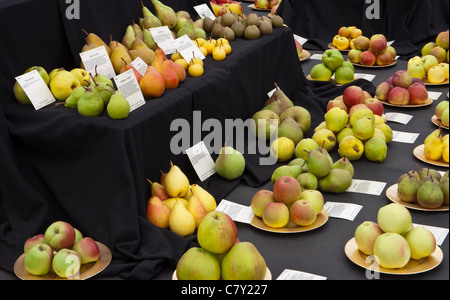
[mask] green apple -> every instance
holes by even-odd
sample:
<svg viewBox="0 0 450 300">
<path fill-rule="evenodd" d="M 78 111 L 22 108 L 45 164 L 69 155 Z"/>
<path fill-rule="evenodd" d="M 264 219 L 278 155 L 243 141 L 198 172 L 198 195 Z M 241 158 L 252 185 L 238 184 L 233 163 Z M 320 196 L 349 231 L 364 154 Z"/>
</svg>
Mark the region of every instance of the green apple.
<svg viewBox="0 0 450 300">
<path fill-rule="evenodd" d="M 40 244 L 45 243 L 45 238 L 44 234 L 37 234 L 32 237 L 27 239 L 24 244 L 24 253 L 26 253 L 34 246 Z"/>
<path fill-rule="evenodd" d="M 425 69 L 422 63 L 417 62 L 415 63 L 409 64 L 407 68 L 407 72 L 412 76 L 410 77 L 415 77 L 421 79 L 423 79 L 426 73 Z"/>
<path fill-rule="evenodd" d="M 222 177 L 228 180 L 233 180 L 240 177 L 243 173 L 245 169 L 245 158 L 241 153 L 230 146 L 222 147 L 218 156 L 215 162 L 215 169 L 218 174 Z"/>
<path fill-rule="evenodd" d="M 275 202 L 274 198 L 273 197 L 273 192 L 269 190 L 262 189 L 262 190 L 257 191 L 252 198 L 251 203 L 251 208 L 254 214 L 259 217 L 262 217 L 262 213 L 264 208 L 268 203 Z"/>
<path fill-rule="evenodd" d="M 391 203 L 380 208 L 377 215 L 377 222 L 381 229 L 385 232 L 391 232 L 395 233 L 402 234 L 408 230 L 411 226 L 412 222 L 412 218 L 410 213 L 406 207 L 397 203 Z"/>
<path fill-rule="evenodd" d="M 411 258 L 418 260 L 426 257 L 434 253 L 436 246 L 436 240 L 433 234 L 427 229 L 423 227 L 416 227 L 403 234 L 408 243 L 410 247 L 411 251 Z"/>
<path fill-rule="evenodd" d="M 216 255 L 209 252 L 201 248 L 197 247 L 192 247 L 184 253 L 178 262 L 176 269 L 176 273 L 178 280 L 216 280 L 220 279 L 221 273 L 220 264 L 218 259 Z"/>
<path fill-rule="evenodd" d="M 46 84 L 48 86 L 50 82 L 49 74 L 47 72 L 43 67 L 38 66 L 34 66 L 29 68 L 24 72 L 26 73 L 30 72 L 34 70 L 36 70 L 40 75 Z"/>
<path fill-rule="evenodd" d="M 320 147 L 319 146 L 316 141 L 311 138 L 304 138 L 296 145 L 295 152 L 294 152 L 296 157 L 304 159 L 306 161 L 308 154 L 309 151 L 318 149 Z"/>
<path fill-rule="evenodd" d="M 312 69 L 310 73 L 311 79 L 315 80 L 324 81 L 329 81 L 331 78 L 333 74 L 333 72 L 322 63 L 320 64 L 316 64 Z"/>
<path fill-rule="evenodd" d="M 429 42 L 423 46 L 421 50 L 422 57 L 423 56 L 425 56 L 429 54 L 432 49 L 436 46 L 436 43 L 434 42 Z"/>
<path fill-rule="evenodd" d="M 352 63 L 360 63 L 360 56 L 362 52 L 362 51 L 357 49 L 353 49 L 351 50 L 350 50 L 347 56 L 348 56 L 348 60 Z"/>
<path fill-rule="evenodd" d="M 324 197 L 322 193 L 319 190 L 315 189 L 305 189 L 300 196 L 300 200 L 308 200 L 316 209 L 317 214 L 320 214 L 324 206 Z M 306 174 L 312 174 L 310 173 L 303 173 Z"/>
<path fill-rule="evenodd" d="M 40 276 L 45 275 L 51 270 L 52 264 L 53 254 L 53 250 L 48 244 L 42 243 L 34 246 L 30 249 L 28 251 L 25 255 L 24 264 L 26 270 L 31 274 Z"/>
<path fill-rule="evenodd" d="M 328 49 L 323 53 L 322 58 L 322 63 L 333 72 L 338 68 L 341 66 L 344 61 L 343 56 L 339 50 L 333 49 Z"/>
<path fill-rule="evenodd" d="M 354 236 L 358 249 L 362 252 L 367 255 L 373 255 L 373 248 L 376 240 L 380 235 L 384 233 L 381 229 L 377 223 L 370 221 L 365 221 L 356 228 Z"/>
<path fill-rule="evenodd" d="M 438 61 L 436 57 L 432 55 L 429 54 L 422 57 L 422 63 L 424 67 L 426 72 L 428 72 L 428 71 L 431 67 L 436 66 L 438 65 Z"/>
<path fill-rule="evenodd" d="M 404 267 L 408 263 L 410 259 L 411 252 L 410 247 L 408 243 L 404 237 L 397 233 L 389 232 L 378 236 L 375 242 L 374 247 L 374 254 L 376 262 L 382 267 L 391 269 Z"/>
<path fill-rule="evenodd" d="M 342 67 L 349 67 L 353 72 L 354 70 L 354 66 L 351 61 L 347 60 L 342 63 Z"/>
<path fill-rule="evenodd" d="M 236 240 L 237 236 L 237 228 L 233 220 L 225 213 L 218 211 L 212 211 L 205 215 L 198 228 L 197 235 L 198 242 L 202 248 L 212 253 L 221 254 L 227 252 L 232 247 Z"/>
<path fill-rule="evenodd" d="M 350 68 L 346 66 L 340 66 L 335 72 L 335 80 L 337 84 L 345 84 L 350 82 L 354 80 L 354 71 Z"/>
<path fill-rule="evenodd" d="M 72 278 L 78 276 L 81 266 L 81 257 L 79 253 L 73 250 L 63 248 L 56 253 L 53 258 L 52 263 L 52 268 L 56 275 L 62 278 Z"/>
</svg>

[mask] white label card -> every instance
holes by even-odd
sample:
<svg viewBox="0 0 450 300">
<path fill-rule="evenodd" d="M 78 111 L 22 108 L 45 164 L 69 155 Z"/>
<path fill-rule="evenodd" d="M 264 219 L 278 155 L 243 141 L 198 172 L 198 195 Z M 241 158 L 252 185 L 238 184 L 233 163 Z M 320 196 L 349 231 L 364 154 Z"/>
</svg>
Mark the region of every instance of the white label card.
<svg viewBox="0 0 450 300">
<path fill-rule="evenodd" d="M 213 20 L 217 19 L 216 18 L 214 14 L 207 5 L 208 4 L 202 4 L 193 7 L 201 18 L 203 19 L 206 17 L 208 17 L 212 19 Z"/>
<path fill-rule="evenodd" d="M 386 119 L 388 121 L 395 122 L 403 124 L 407 124 L 413 117 L 412 115 L 401 113 L 385 113 Z"/>
<path fill-rule="evenodd" d="M 129 68 L 129 70 L 118 75 L 113 78 L 119 91 L 127 100 L 130 104 L 130 112 L 141 106 L 145 104 L 145 100 L 133 70 Z"/>
<path fill-rule="evenodd" d="M 173 44 L 174 39 L 172 34 L 167 26 L 160 26 L 162 27 L 149 28 L 150 31 L 153 37 L 153 38 L 158 45 L 164 52 L 166 55 L 174 53 L 175 51 Z"/>
<path fill-rule="evenodd" d="M 206 146 L 203 141 L 201 141 L 195 145 L 190 148 L 186 150 L 186 152 L 197 174 L 201 181 L 203 181 L 208 178 L 215 173 L 215 163 L 212 158 Z"/>
<path fill-rule="evenodd" d="M 199 58 L 203 60 L 205 57 L 203 54 L 190 38 L 186 35 L 184 35 L 174 40 L 174 45 L 176 49 L 188 63 L 189 63 L 194 56 Z"/>
<path fill-rule="evenodd" d="M 52 103 L 56 101 L 52 93 L 41 76 L 37 70 L 34 70 L 19 76 L 15 77 L 18 82 L 30 100 L 35 110 L 37 110 Z"/>
<path fill-rule="evenodd" d="M 388 41 L 387 44 L 387 46 L 391 46 L 395 41 L 396 40 L 391 40 L 393 41 Z"/>
<path fill-rule="evenodd" d="M 393 131 L 393 136 L 392 141 L 404 143 L 408 143 L 413 144 L 419 135 L 419 133 L 411 133 L 407 132 Z"/>
<path fill-rule="evenodd" d="M 352 179 L 352 183 L 350 187 L 345 191 L 347 192 L 351 192 L 367 194 L 374 195 L 380 195 L 386 185 L 386 182 L 382 182 L 367 180 Z"/>
<path fill-rule="evenodd" d="M 437 100 L 442 94 L 441 92 L 436 92 L 428 91 L 428 93 L 429 97 L 433 99 L 433 100 Z"/>
<path fill-rule="evenodd" d="M 323 54 L 314 54 L 310 56 L 310 59 L 318 60 L 322 60 L 322 58 Z"/>
<path fill-rule="evenodd" d="M 230 216 L 230 218 L 234 221 L 250 224 L 255 215 L 254 214 L 250 206 L 247 206 L 231 202 L 227 200 L 224 199 L 223 198 L 217 207 L 216 210 L 225 213 Z"/>
<path fill-rule="evenodd" d="M 297 40 L 303 47 L 303 44 L 307 42 L 309 40 L 307 39 L 302 37 L 295 34 L 293 34 L 295 40 Z"/>
<path fill-rule="evenodd" d="M 362 208 L 362 206 L 360 205 L 349 203 L 333 202 L 329 202 L 329 201 L 324 204 L 324 208 L 327 212 L 329 216 L 330 217 L 339 218 L 348 220 L 353 221 L 356 216 Z"/>
<path fill-rule="evenodd" d="M 148 67 L 148 65 L 139 57 L 136 58 L 136 59 L 131 62 L 131 65 L 143 76 L 144 76 Z"/>
<path fill-rule="evenodd" d="M 359 73 L 355 73 L 354 76 L 359 79 L 365 79 L 369 81 L 372 81 L 375 77 L 377 75 L 369 74 Z"/>
<path fill-rule="evenodd" d="M 97 73 L 105 76 L 109 78 L 113 78 L 116 74 L 113 66 L 111 62 L 108 54 L 104 46 L 101 46 L 87 51 L 79 54 L 83 62 L 86 71 L 95 77 L 96 66 L 97 68 Z"/>
<path fill-rule="evenodd" d="M 285 269 L 277 278 L 276 280 L 324 280 L 328 279 L 326 277 L 313 274 L 305 272 L 288 269 Z"/>
</svg>

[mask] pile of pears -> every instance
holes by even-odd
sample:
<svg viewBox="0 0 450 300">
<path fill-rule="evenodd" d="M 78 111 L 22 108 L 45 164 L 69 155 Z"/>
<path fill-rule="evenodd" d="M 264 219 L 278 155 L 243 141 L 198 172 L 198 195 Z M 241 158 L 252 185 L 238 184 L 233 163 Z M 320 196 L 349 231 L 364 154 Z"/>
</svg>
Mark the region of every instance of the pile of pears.
<svg viewBox="0 0 450 300">
<path fill-rule="evenodd" d="M 399 198 L 404 201 L 410 203 L 415 203 L 425 208 L 431 209 L 438 208 L 444 205 L 449 206 L 449 170 L 443 175 L 437 170 L 429 168 L 420 168 L 419 172 L 415 169 L 407 172 L 399 177 L 397 191 Z"/>
<path fill-rule="evenodd" d="M 161 228 L 168 229 L 177 234 L 183 237 L 193 234 L 200 224 L 206 214 L 215 210 L 217 205 L 214 197 L 207 191 L 198 184 L 190 184 L 189 179 L 179 167 L 171 162 L 171 166 L 168 172 L 161 175 L 160 182 L 151 182 L 151 195 L 148 201 L 147 208 L 147 219 L 153 224 Z"/>
<path fill-rule="evenodd" d="M 449 134 L 442 136 L 442 131 L 441 127 L 438 129 L 436 129 L 432 132 L 425 138 L 424 145 L 424 153 L 425 157 L 431 160 L 436 161 L 443 161 L 449 164 Z"/>
</svg>

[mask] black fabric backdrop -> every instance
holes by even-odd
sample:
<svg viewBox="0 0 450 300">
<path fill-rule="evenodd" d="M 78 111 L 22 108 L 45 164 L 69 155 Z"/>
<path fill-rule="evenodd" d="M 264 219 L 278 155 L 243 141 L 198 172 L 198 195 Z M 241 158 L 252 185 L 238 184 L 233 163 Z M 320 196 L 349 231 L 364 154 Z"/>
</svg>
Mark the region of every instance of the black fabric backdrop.
<svg viewBox="0 0 450 300">
<path fill-rule="evenodd" d="M 434 41 L 438 33 L 449 29 L 449 2 L 445 0 L 408 0 L 392 1 L 384 0 L 366 1 L 344 0 L 340 1 L 324 0 L 288 0 L 282 2 L 277 11 L 283 18 L 288 26 L 292 28 L 294 33 L 308 39 L 308 42 L 303 46 L 307 49 L 325 50 L 341 26 L 356 26 L 362 30 L 364 35 L 369 37 L 374 34 L 381 33 L 387 37 L 388 41 L 395 40 L 394 46 L 398 55 L 408 57 L 420 54 L 420 49 L 426 42 Z M 367 10 L 371 11 L 371 6 L 375 3 L 380 3 L 380 19 L 367 19 L 366 14 Z"/>
</svg>

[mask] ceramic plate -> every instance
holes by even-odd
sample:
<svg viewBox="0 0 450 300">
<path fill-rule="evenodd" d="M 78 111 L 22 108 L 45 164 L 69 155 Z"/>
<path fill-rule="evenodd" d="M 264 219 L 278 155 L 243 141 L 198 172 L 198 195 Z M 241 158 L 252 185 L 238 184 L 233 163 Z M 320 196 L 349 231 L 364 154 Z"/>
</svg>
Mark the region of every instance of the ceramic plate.
<svg viewBox="0 0 450 300">
<path fill-rule="evenodd" d="M 393 202 L 400 204 L 408 208 L 417 210 L 430 211 L 448 211 L 449 209 L 449 205 L 441 205 L 440 207 L 436 208 L 427 208 L 423 207 L 416 202 L 411 202 L 413 203 L 403 201 L 398 195 L 397 188 L 398 190 L 398 184 L 395 184 L 391 186 L 386 190 L 386 195 L 388 199 L 389 199 Z"/>
<path fill-rule="evenodd" d="M 372 65 L 374 66 L 363 65 L 356 63 L 351 63 L 355 66 L 369 68 L 383 68 L 392 66 L 396 64 L 397 62 L 397 60 L 395 60 L 390 63 L 386 65 Z"/>
<path fill-rule="evenodd" d="M 357 246 L 354 237 L 346 243 L 345 248 L 345 254 L 352 262 L 361 267 L 374 271 L 387 274 L 402 275 L 408 275 L 422 273 L 433 269 L 441 263 L 443 259 L 443 253 L 441 249 L 437 246 L 435 252 L 429 256 L 423 259 L 419 260 L 410 259 L 410 261 L 403 267 L 394 269 L 384 268 L 378 265 L 375 260 L 373 256 L 368 256 L 360 251 Z"/>
<path fill-rule="evenodd" d="M 341 50 L 337 48 L 332 44 L 334 43 L 330 43 L 326 46 L 328 46 L 328 48 L 337 50 L 345 52 L 349 52 L 351 50 L 350 48 Z"/>
<path fill-rule="evenodd" d="M 447 79 L 444 81 L 440 83 L 432 83 L 428 82 L 427 78 L 425 77 L 421 80 L 423 81 L 425 85 L 435 86 L 435 85 L 439 86 L 440 85 L 445 85 L 449 83 L 449 79 Z"/>
<path fill-rule="evenodd" d="M 309 52 L 305 50 L 304 51 L 303 49 L 302 54 L 300 58 L 300 61 L 303 61 L 307 59 L 311 56 L 310 52 Z"/>
<path fill-rule="evenodd" d="M 422 107 L 430 105 L 433 103 L 433 99 L 432 98 L 428 98 L 425 103 L 421 104 L 408 104 L 402 105 L 390 103 L 389 102 L 384 100 L 380 100 L 382 103 L 388 106 L 399 107 L 405 107 L 409 108 Z"/>
<path fill-rule="evenodd" d="M 417 146 L 413 151 L 414 156 L 420 160 L 429 164 L 437 166 L 446 167 L 448 168 L 449 167 L 449 163 L 444 162 L 442 159 L 441 157 L 441 159 L 437 161 L 428 159 L 425 155 L 424 152 L 424 144 L 420 144 L 422 145 Z"/>
<path fill-rule="evenodd" d="M 309 231 L 316 229 L 320 227 L 327 222 L 328 218 L 328 213 L 324 208 L 318 216 L 317 215 L 316 221 L 312 224 L 308 226 L 299 226 L 290 221 L 285 227 L 281 228 L 273 228 L 265 224 L 261 218 L 254 216 L 250 224 L 255 227 L 262 230 L 270 232 L 281 233 L 297 233 Z"/>
<path fill-rule="evenodd" d="M 269 269 L 266 266 L 266 272 L 264 280 L 272 280 L 272 275 Z M 176 273 L 176 269 L 173 273 L 172 278 L 172 280 L 178 280 Z"/>
<path fill-rule="evenodd" d="M 438 119 L 436 115 L 433 115 L 431 119 L 432 123 L 439 127 L 439 126 L 446 129 L 449 129 L 449 127 L 442 124 L 442 122 Z"/>
<path fill-rule="evenodd" d="M 100 255 L 99 259 L 95 262 L 84 264 L 81 265 L 79 276 L 73 279 L 78 279 L 82 280 L 87 279 L 94 276 L 104 270 L 110 263 L 112 259 L 112 254 L 108 247 L 101 243 L 97 242 L 100 250 Z M 14 265 L 14 272 L 20 279 L 25 280 L 67 280 L 67 278 L 61 278 L 52 271 L 51 271 L 46 275 L 42 276 L 38 276 L 31 274 L 26 270 L 24 265 L 25 253 L 23 253 L 16 261 Z"/>
</svg>

